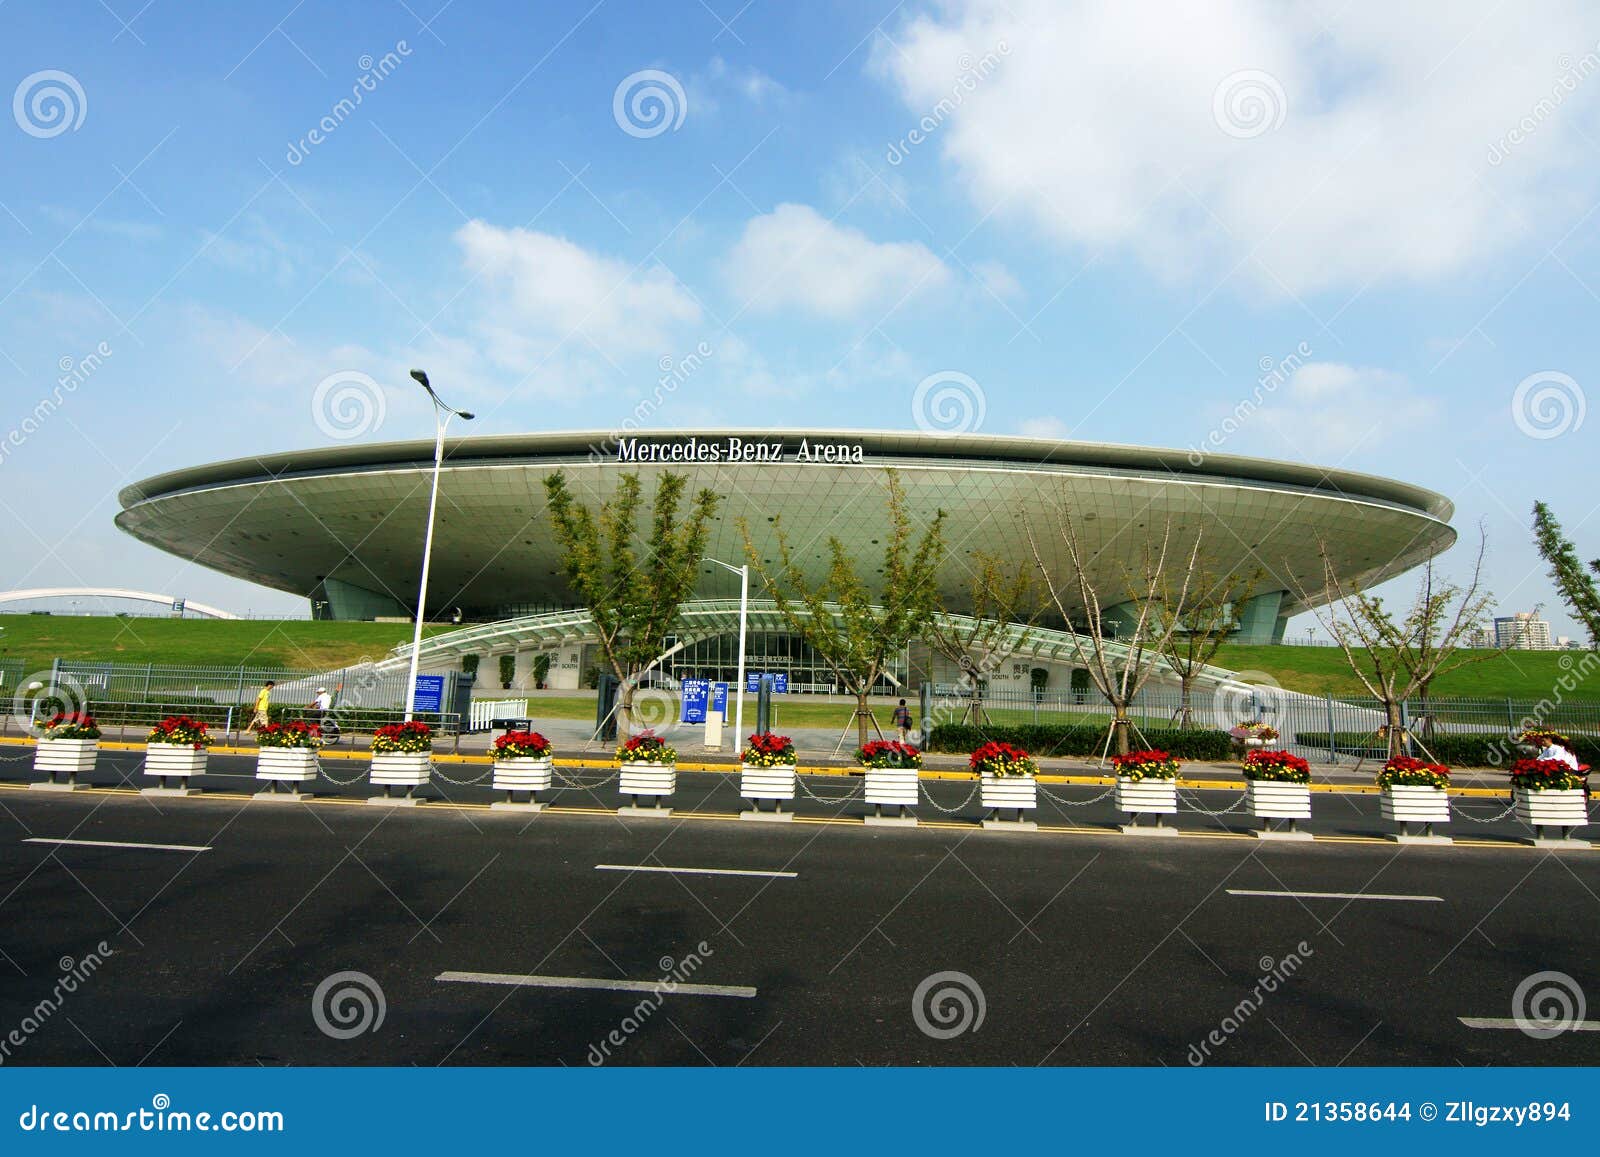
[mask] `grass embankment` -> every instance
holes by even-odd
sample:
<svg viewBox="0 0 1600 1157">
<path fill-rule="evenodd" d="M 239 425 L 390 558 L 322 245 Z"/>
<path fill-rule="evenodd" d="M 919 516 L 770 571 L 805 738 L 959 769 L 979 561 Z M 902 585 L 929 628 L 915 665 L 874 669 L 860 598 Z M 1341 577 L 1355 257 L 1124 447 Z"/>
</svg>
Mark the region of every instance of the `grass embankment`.
<svg viewBox="0 0 1600 1157">
<path fill-rule="evenodd" d="M 1514 651 L 1462 667 L 1435 681 L 1431 692 L 1434 697 L 1495 698 L 1536 701 L 1552 694 L 1562 676 L 1577 677 L 1576 665 L 1583 659 L 1583 652 Z M 1350 669 L 1340 648 L 1317 646 L 1225 646 L 1217 657 L 1216 664 L 1239 672 L 1252 671 L 1265 673 L 1283 687 L 1310 694 L 1365 697 L 1368 693 Z M 1600 701 L 1600 678 L 1588 678 L 1562 695 L 1569 700 Z"/>
<path fill-rule="evenodd" d="M 25 671 L 48 669 L 52 659 L 167 665 L 204 665 L 326 670 L 384 656 L 392 647 L 410 640 L 413 629 L 408 624 L 259 620 L 216 620 L 89 616 L 0 615 L 0 659 L 22 662 Z M 429 633 L 449 628 L 429 627 Z"/>
</svg>

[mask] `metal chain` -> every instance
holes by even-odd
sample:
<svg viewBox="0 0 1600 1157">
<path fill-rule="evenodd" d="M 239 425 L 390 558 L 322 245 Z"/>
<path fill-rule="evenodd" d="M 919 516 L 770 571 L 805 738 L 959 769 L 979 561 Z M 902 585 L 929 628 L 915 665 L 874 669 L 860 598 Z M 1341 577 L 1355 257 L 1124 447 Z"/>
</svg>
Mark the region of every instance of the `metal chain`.
<svg viewBox="0 0 1600 1157">
<path fill-rule="evenodd" d="M 1234 803 L 1223 809 L 1217 810 L 1211 810 L 1199 806 L 1193 799 L 1185 800 L 1181 790 L 1179 796 L 1180 803 L 1184 803 L 1189 810 L 1211 817 L 1218 817 L 1235 812 L 1245 804 L 1248 798 L 1248 792 L 1242 793 Z M 1197 797 L 1198 793 L 1190 790 L 1189 797 Z"/>
<path fill-rule="evenodd" d="M 1497 822 L 1504 819 L 1515 811 L 1515 800 L 1502 812 L 1493 816 L 1479 818 L 1457 808 L 1451 808 L 1451 819 L 1462 818 L 1475 823 L 1485 824 Z"/>
<path fill-rule="evenodd" d="M 330 773 L 326 765 L 322 763 L 321 754 L 319 753 L 317 759 L 319 774 L 326 778 L 332 783 L 339 786 L 350 786 L 361 782 L 367 775 L 366 771 L 359 772 L 353 777 L 347 780 L 341 780 Z"/>
<path fill-rule="evenodd" d="M 1080 801 L 1069 800 L 1055 794 L 1042 784 L 1038 784 L 1038 792 L 1059 805 L 1073 807 L 1089 806 L 1100 802 L 1111 796 L 1115 790 L 1115 785 L 1109 787 L 1099 795 L 1088 800 Z"/>
<path fill-rule="evenodd" d="M 456 786 L 472 786 L 482 783 L 486 777 L 492 776 L 493 770 L 492 766 L 482 771 L 472 779 L 460 780 L 450 777 L 435 763 L 431 768 L 431 775 L 448 784 Z"/>
<path fill-rule="evenodd" d="M 592 781 L 587 781 L 575 775 L 563 775 L 559 769 L 553 769 L 553 783 L 563 789 L 586 790 L 594 790 L 600 788 L 613 781 L 620 779 L 620 770 L 605 773 Z"/>
<path fill-rule="evenodd" d="M 923 789 L 920 793 L 921 798 L 940 812 L 953 815 L 967 807 L 978 793 L 980 784 L 975 782 L 966 799 L 960 804 L 953 808 L 946 808 L 938 804 L 932 797 L 931 793 Z"/>
<path fill-rule="evenodd" d="M 864 777 L 851 785 L 850 789 L 844 796 L 832 797 L 818 795 L 808 787 L 803 776 L 797 774 L 796 782 L 802 792 L 811 799 L 824 804 L 836 804 L 846 802 L 858 796 L 864 787 Z"/>
</svg>

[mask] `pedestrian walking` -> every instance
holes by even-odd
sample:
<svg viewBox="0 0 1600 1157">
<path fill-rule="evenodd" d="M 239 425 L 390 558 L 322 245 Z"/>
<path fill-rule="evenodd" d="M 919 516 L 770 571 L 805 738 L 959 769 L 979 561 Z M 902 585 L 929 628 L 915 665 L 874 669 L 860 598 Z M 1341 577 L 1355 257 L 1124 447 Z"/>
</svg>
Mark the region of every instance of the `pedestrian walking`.
<svg viewBox="0 0 1600 1157">
<path fill-rule="evenodd" d="M 276 683 L 270 679 L 265 681 L 255 700 L 252 717 L 245 731 L 256 732 L 268 725 L 269 721 L 270 703 L 272 691 Z"/>
<path fill-rule="evenodd" d="M 897 731 L 898 740 L 903 744 L 908 742 L 912 725 L 912 717 L 906 701 L 903 697 L 898 703 L 892 715 L 892 721 Z"/>
<path fill-rule="evenodd" d="M 339 729 L 332 711 L 332 697 L 326 687 L 319 687 L 315 697 L 307 707 L 314 713 L 325 744 L 337 744 L 339 737 Z"/>
</svg>

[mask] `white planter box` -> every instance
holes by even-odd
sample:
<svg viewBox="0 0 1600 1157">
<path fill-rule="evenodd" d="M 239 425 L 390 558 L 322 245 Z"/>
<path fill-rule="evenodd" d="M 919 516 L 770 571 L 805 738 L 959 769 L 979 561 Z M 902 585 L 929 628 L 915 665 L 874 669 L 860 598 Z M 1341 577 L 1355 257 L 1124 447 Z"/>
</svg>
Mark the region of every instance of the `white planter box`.
<svg viewBox="0 0 1600 1157">
<path fill-rule="evenodd" d="M 1247 781 L 1247 805 L 1252 816 L 1263 819 L 1309 819 L 1311 815 L 1311 796 L 1309 784 L 1274 781 Z"/>
<path fill-rule="evenodd" d="M 1278 741 L 1275 739 L 1265 739 L 1254 737 L 1249 737 L 1240 741 L 1245 748 L 1256 749 L 1267 749 L 1275 747 Z"/>
<path fill-rule="evenodd" d="M 1120 811 L 1132 813 L 1177 814 L 1177 791 L 1175 779 L 1156 779 L 1146 778 L 1138 781 L 1118 776 L 1115 792 L 1115 804 Z"/>
<path fill-rule="evenodd" d="M 619 790 L 622 794 L 635 796 L 666 797 L 674 793 L 676 782 L 676 763 L 660 763 L 627 761 L 620 764 L 620 775 Z"/>
<path fill-rule="evenodd" d="M 369 779 L 373 785 L 389 787 L 396 786 L 413 787 L 428 784 L 431 767 L 431 752 L 406 753 L 402 752 L 373 753 L 371 760 Z"/>
<path fill-rule="evenodd" d="M 918 801 L 918 768 L 866 768 L 865 773 L 865 800 L 868 804 L 904 807 L 914 807 Z"/>
<path fill-rule="evenodd" d="M 1445 823 L 1450 821 L 1450 803 L 1445 789 L 1430 786 L 1412 785 L 1399 785 L 1382 789 L 1381 814 L 1384 819 L 1405 823 Z"/>
<path fill-rule="evenodd" d="M 319 770 L 316 750 L 307 748 L 268 748 L 259 749 L 256 776 L 257 780 L 277 782 L 311 782 L 316 780 Z"/>
<path fill-rule="evenodd" d="M 794 765 L 784 765 L 764 767 L 741 764 L 740 793 L 743 798 L 756 799 L 793 800 L 796 793 L 796 769 Z"/>
<path fill-rule="evenodd" d="M 550 790 L 553 780 L 553 761 L 549 756 L 540 758 L 526 757 L 494 761 L 491 786 L 495 790 L 514 792 L 533 792 Z"/>
<path fill-rule="evenodd" d="M 72 776 L 93 770 L 97 757 L 97 739 L 40 739 L 36 746 L 33 765 L 35 770 L 46 773 L 52 778 L 62 773 Z"/>
<path fill-rule="evenodd" d="M 186 778 L 204 773 L 207 760 L 207 751 L 203 748 L 197 749 L 189 744 L 147 743 L 144 771 L 146 775 L 164 778 Z"/>
<path fill-rule="evenodd" d="M 1000 777 L 982 773 L 980 777 L 980 806 L 985 809 L 1009 809 L 1032 810 L 1037 808 L 1037 784 L 1035 776 Z"/>
<path fill-rule="evenodd" d="M 1528 790 L 1518 788 L 1513 791 L 1516 819 L 1535 827 L 1581 827 L 1589 823 L 1585 794 L 1582 789 L 1554 790 Z"/>
</svg>

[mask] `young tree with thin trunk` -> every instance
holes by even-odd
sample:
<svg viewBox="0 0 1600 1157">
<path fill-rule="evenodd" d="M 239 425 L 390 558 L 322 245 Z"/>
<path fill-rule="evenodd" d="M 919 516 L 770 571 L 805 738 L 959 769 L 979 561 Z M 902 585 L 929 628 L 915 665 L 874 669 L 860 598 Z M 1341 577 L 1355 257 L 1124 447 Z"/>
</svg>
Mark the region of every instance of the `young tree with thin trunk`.
<svg viewBox="0 0 1600 1157">
<path fill-rule="evenodd" d="M 771 571 L 754 545 L 747 522 L 739 520 L 748 559 L 791 630 L 804 640 L 856 700 L 856 721 L 860 746 L 868 742 L 869 695 L 895 654 L 918 634 L 938 608 L 937 573 L 944 556 L 943 524 L 946 517 L 942 509 L 915 542 L 903 488 L 894 472 L 887 471 L 888 529 L 882 564 L 882 596 L 877 599 L 857 570 L 853 553 L 836 537 L 828 538 L 829 567 L 822 580 L 812 580 L 794 560 L 793 551 L 779 521 L 774 520 L 780 565 Z"/>
<path fill-rule="evenodd" d="M 1317 597 L 1302 589 L 1299 594 L 1340 648 L 1350 669 L 1383 710 L 1389 756 L 1407 754 L 1402 705 L 1414 695 L 1426 693 L 1435 680 L 1452 671 L 1503 653 L 1492 649 L 1463 649 L 1462 645 L 1482 627 L 1492 609 L 1493 597 L 1482 585 L 1487 538 L 1480 532 L 1480 541 L 1468 582 L 1464 586 L 1438 577 L 1433 559 L 1425 563 L 1418 591 L 1408 610 L 1400 615 L 1355 583 L 1340 578 L 1326 542 L 1318 542 L 1324 573 L 1324 587 Z"/>
<path fill-rule="evenodd" d="M 1535 503 L 1533 509 L 1535 542 L 1539 552 L 1549 566 L 1549 574 L 1573 617 L 1585 629 L 1590 649 L 1600 648 L 1600 591 L 1597 587 L 1597 580 L 1600 576 L 1600 559 L 1590 561 L 1586 570 L 1573 543 L 1565 537 L 1562 528 L 1547 505 L 1541 501 Z"/>
<path fill-rule="evenodd" d="M 1203 570 L 1196 573 L 1182 622 L 1169 638 L 1163 654 L 1167 666 L 1180 681 L 1180 727 L 1193 727 L 1192 690 L 1195 679 L 1212 661 L 1239 623 L 1237 606 L 1250 598 L 1264 577 L 1260 571 L 1242 577 Z M 1163 582 L 1162 598 L 1164 604 L 1172 602 L 1170 582 Z"/>
<path fill-rule="evenodd" d="M 971 616 L 933 615 L 921 633 L 924 642 L 936 653 L 957 666 L 962 673 L 958 684 L 969 697 L 962 719 L 980 727 L 985 721 L 983 703 L 984 680 L 1028 643 L 1030 626 L 1035 622 L 1043 606 L 1036 579 L 1026 562 L 1011 568 L 1002 559 L 985 553 L 976 553 L 970 583 Z"/>
<path fill-rule="evenodd" d="M 1029 544 L 1049 597 L 1067 625 L 1076 658 L 1113 709 L 1110 737 L 1118 755 L 1130 752 L 1131 704 L 1155 671 L 1187 609 L 1199 561 L 1200 539 L 1197 534 L 1188 554 L 1172 555 L 1172 525 L 1168 519 L 1158 543 L 1147 544 L 1138 573 L 1126 575 L 1128 590 L 1114 605 L 1128 602 L 1138 609 L 1129 639 L 1113 638 L 1108 632 L 1101 595 L 1090 575 L 1087 558 L 1071 516 L 1058 508 L 1059 531 L 1073 574 L 1066 581 L 1053 574 L 1043 555 L 1032 521 L 1023 522 Z M 1083 616 L 1087 630 L 1080 632 L 1073 624 L 1074 610 Z"/>
<path fill-rule="evenodd" d="M 636 682 L 660 653 L 664 638 L 676 623 L 681 605 L 693 590 L 719 496 L 708 488 L 700 490 L 680 518 L 687 482 L 685 476 L 669 472 L 658 479 L 646 532 L 641 533 L 639 520 L 643 499 L 638 473 L 621 474 L 615 492 L 593 512 L 573 496 L 563 473 L 558 471 L 544 479 L 551 526 L 563 555 L 563 565 L 571 590 L 589 610 L 603 655 L 619 682 L 618 728 L 622 738 L 631 734 L 631 716 Z"/>
</svg>

